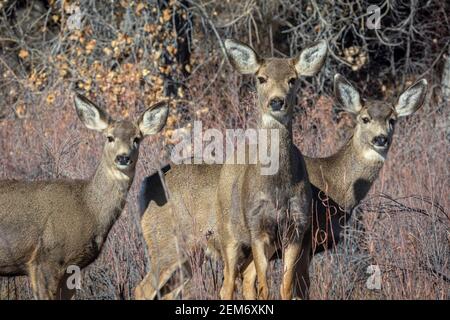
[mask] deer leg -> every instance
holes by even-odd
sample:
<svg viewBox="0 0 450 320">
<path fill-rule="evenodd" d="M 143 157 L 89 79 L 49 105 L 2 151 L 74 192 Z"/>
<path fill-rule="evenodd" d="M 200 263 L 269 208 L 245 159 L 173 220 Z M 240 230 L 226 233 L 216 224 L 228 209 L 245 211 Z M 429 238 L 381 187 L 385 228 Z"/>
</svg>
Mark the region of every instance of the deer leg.
<svg viewBox="0 0 450 320">
<path fill-rule="evenodd" d="M 258 287 L 257 295 L 258 299 L 267 300 L 269 297 L 269 291 L 267 281 L 268 256 L 268 247 L 265 241 L 261 239 L 253 241 L 252 245 L 252 249 L 253 259 L 255 266 L 257 276 L 258 284 L 257 289 Z"/>
<path fill-rule="evenodd" d="M 156 295 L 156 291 L 153 286 L 152 283 L 154 279 L 154 276 L 150 271 L 144 278 L 137 286 L 134 291 L 135 299 L 140 300 L 144 300 L 148 299 L 149 300 L 154 299 Z"/>
<path fill-rule="evenodd" d="M 150 272 L 139 284 L 135 289 L 134 293 L 135 295 L 135 299 L 140 300 L 154 300 L 157 295 L 157 291 L 153 288 L 152 284 L 153 278 Z M 180 285 L 168 293 L 162 296 L 160 300 L 173 300 L 178 298 L 184 288 L 185 284 L 191 279 L 187 279 Z"/>
<path fill-rule="evenodd" d="M 283 300 L 288 300 L 292 299 L 293 287 L 294 273 L 301 247 L 301 243 L 295 242 L 290 242 L 286 248 L 283 253 L 284 263 L 284 269 L 282 282 L 280 290 L 280 295 Z"/>
<path fill-rule="evenodd" d="M 227 244 L 223 251 L 224 267 L 224 279 L 222 287 L 220 291 L 220 296 L 222 300 L 229 300 L 233 299 L 235 283 L 237 272 L 238 247 L 237 243 L 233 241 L 233 242 Z"/>
<path fill-rule="evenodd" d="M 309 270 L 310 260 L 311 262 L 310 256 L 308 252 L 303 251 L 297 264 L 296 269 L 296 297 L 297 297 L 303 300 L 309 300 L 309 289 L 310 285 Z"/>
<path fill-rule="evenodd" d="M 33 264 L 29 266 L 29 272 L 28 270 L 29 275 L 30 283 L 33 293 L 34 299 L 39 299 L 39 295 L 41 283 L 38 279 L 39 278 L 38 273 L 37 266 Z"/>
<path fill-rule="evenodd" d="M 255 300 L 256 298 L 256 292 L 255 285 L 257 277 L 256 269 L 255 264 L 253 260 L 251 260 L 247 267 L 244 269 L 243 276 L 243 293 L 244 299 L 249 300 Z M 267 257 L 272 257 L 275 253 L 276 251 L 274 246 L 271 246 L 268 254 Z"/>
<path fill-rule="evenodd" d="M 257 276 L 256 269 L 254 262 L 255 261 L 251 261 L 243 273 L 243 293 L 244 299 L 249 300 L 255 300 L 256 298 L 256 290 L 255 285 Z"/>
<path fill-rule="evenodd" d="M 311 252 L 312 240 L 310 237 L 306 236 L 305 237 L 302 244 L 302 251 L 300 255 L 299 260 L 296 266 L 296 297 L 305 300 L 309 299 L 309 291 L 310 283 L 309 272 L 309 268 L 312 258 Z"/>
<path fill-rule="evenodd" d="M 58 287 L 57 294 L 57 298 L 61 300 L 71 300 L 75 294 L 76 293 L 76 289 L 75 288 L 71 289 L 68 288 L 68 286 L 67 282 L 69 278 L 72 275 L 65 272 L 60 281 Z"/>
<path fill-rule="evenodd" d="M 57 298 L 57 293 L 58 289 L 59 279 L 61 276 L 61 272 L 57 268 L 53 268 L 47 265 L 32 263 L 29 268 L 29 273 L 31 284 L 32 289 L 35 299 L 40 300 L 53 300 Z"/>
<path fill-rule="evenodd" d="M 140 300 L 151 300 L 155 299 L 158 294 L 158 291 L 162 290 L 166 284 L 173 275 L 175 271 L 179 268 L 180 264 L 181 263 L 177 262 L 163 272 L 159 274 L 157 289 L 154 285 L 155 281 L 155 273 L 151 271 L 147 274 L 143 280 L 139 283 L 134 292 L 135 294 L 135 299 Z M 181 289 L 190 278 L 189 274 L 187 281 L 183 281 L 183 284 L 179 286 L 176 290 L 181 287 Z M 182 261 L 181 264 L 187 263 Z"/>
<path fill-rule="evenodd" d="M 191 279 L 186 279 L 183 283 L 168 293 L 162 296 L 161 300 L 172 300 L 179 299 L 180 296 L 186 285 L 189 281 Z M 184 299 L 183 297 L 182 299 Z"/>
</svg>

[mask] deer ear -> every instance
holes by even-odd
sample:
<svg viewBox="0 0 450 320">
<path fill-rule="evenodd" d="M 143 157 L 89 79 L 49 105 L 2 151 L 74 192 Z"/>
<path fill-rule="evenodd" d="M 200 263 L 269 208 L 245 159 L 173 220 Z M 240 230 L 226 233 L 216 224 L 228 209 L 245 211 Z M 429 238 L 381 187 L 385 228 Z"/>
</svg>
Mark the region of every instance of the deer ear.
<svg viewBox="0 0 450 320">
<path fill-rule="evenodd" d="M 337 100 L 346 112 L 353 114 L 357 114 L 361 111 L 362 107 L 361 101 L 359 93 L 344 77 L 337 73 L 334 78 L 334 94 Z"/>
<path fill-rule="evenodd" d="M 159 102 L 148 108 L 141 116 L 138 123 L 139 128 L 144 136 L 151 135 L 155 134 L 162 130 L 166 123 L 168 116 L 169 112 L 169 108 L 167 102 Z"/>
<path fill-rule="evenodd" d="M 324 63 L 326 58 L 327 52 L 327 42 L 324 40 L 322 40 L 304 49 L 298 57 L 294 59 L 295 67 L 298 74 L 302 76 L 312 76 L 316 74 L 320 70 Z"/>
<path fill-rule="evenodd" d="M 396 104 L 395 109 L 399 117 L 407 116 L 415 112 L 423 105 L 427 92 L 428 84 L 426 79 L 421 79 L 412 85 L 401 94 Z"/>
<path fill-rule="evenodd" d="M 74 101 L 76 109 L 77 114 L 80 119 L 88 129 L 95 130 L 101 132 L 107 128 L 112 121 L 109 115 L 103 110 L 87 98 L 82 95 L 77 93 L 75 96 Z"/>
<path fill-rule="evenodd" d="M 261 66 L 261 60 L 255 51 L 249 46 L 238 41 L 230 39 L 227 39 L 224 44 L 225 46 L 227 55 L 232 65 L 236 70 L 242 74 L 255 74 Z"/>
</svg>

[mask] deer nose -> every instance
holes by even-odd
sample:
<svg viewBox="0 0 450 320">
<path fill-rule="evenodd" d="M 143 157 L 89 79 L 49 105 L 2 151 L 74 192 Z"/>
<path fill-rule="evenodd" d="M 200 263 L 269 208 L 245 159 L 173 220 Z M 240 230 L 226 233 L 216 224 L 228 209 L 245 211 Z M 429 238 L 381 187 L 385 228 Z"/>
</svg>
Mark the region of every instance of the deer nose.
<svg viewBox="0 0 450 320">
<path fill-rule="evenodd" d="M 376 136 L 373 140 L 373 144 L 376 146 L 383 147 L 387 146 L 388 142 L 388 138 L 384 135 L 378 135 L 380 136 Z"/>
<path fill-rule="evenodd" d="M 279 98 L 275 98 L 270 101 L 270 106 L 273 112 L 274 111 L 279 111 L 283 108 L 284 104 L 284 99 Z"/>
<path fill-rule="evenodd" d="M 120 165 L 125 166 L 131 164 L 131 160 L 129 156 L 127 155 L 118 155 L 116 158 L 116 163 Z"/>
</svg>

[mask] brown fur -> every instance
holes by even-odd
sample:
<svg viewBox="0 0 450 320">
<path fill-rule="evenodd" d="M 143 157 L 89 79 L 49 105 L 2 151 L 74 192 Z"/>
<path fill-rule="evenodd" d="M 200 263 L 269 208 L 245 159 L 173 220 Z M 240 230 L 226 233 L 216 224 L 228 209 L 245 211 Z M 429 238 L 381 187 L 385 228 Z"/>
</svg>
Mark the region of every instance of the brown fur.
<svg viewBox="0 0 450 320">
<path fill-rule="evenodd" d="M 306 165 L 313 192 L 313 206 L 312 229 L 308 231 L 303 244 L 303 252 L 310 252 L 310 254 L 302 254 L 297 265 L 297 276 L 301 279 L 298 283 L 297 293 L 300 297 L 307 298 L 309 286 L 308 268 L 313 255 L 326 249 L 330 249 L 339 242 L 340 233 L 350 217 L 351 212 L 367 194 L 371 187 L 384 163 L 380 161 L 369 160 L 361 156 L 362 148 L 370 147 L 370 140 L 377 131 L 377 126 L 386 126 L 386 120 L 390 117 L 397 119 L 398 115 L 395 111 L 394 106 L 383 101 L 368 100 L 365 104 L 363 115 L 370 114 L 376 121 L 364 130 L 365 134 L 359 136 L 357 128 L 349 141 L 338 151 L 332 156 L 325 158 L 315 158 L 305 157 Z M 243 271 L 244 280 L 243 285 L 245 298 L 253 300 L 256 296 L 255 288 L 256 276 L 256 269 L 252 265 Z M 218 165 L 208 172 L 208 180 L 210 185 L 204 187 L 216 191 L 221 169 Z M 200 170 L 189 172 L 189 181 L 193 182 L 193 186 L 205 174 Z M 200 225 L 204 225 L 204 219 L 210 218 L 209 212 L 197 211 L 195 217 Z M 413 106 L 413 113 L 423 104 L 423 94 Z M 143 189 L 156 190 L 154 183 L 148 183 L 144 182 Z M 144 208 L 151 198 L 146 198 L 144 192 L 140 194 Z M 174 166 L 169 170 L 174 171 L 183 170 L 178 166 Z M 389 146 L 393 136 L 393 130 L 389 134 Z M 152 180 L 159 180 L 159 175 L 151 176 Z M 180 172 L 180 181 L 186 175 Z M 209 167 L 209 165 L 199 165 L 196 167 Z M 361 121 L 361 117 L 356 117 L 355 121 Z M 215 221 L 210 221 L 210 225 L 215 225 Z M 187 187 L 184 192 L 190 192 Z"/>
<path fill-rule="evenodd" d="M 395 105 L 380 101 L 370 100 L 364 103 L 359 98 L 359 93 L 344 79 L 338 74 L 335 78 L 335 94 L 337 99 L 346 111 L 354 115 L 356 125 L 351 139 L 338 151 L 334 155 L 324 158 L 314 158 L 304 157 L 313 192 L 313 217 L 312 226 L 305 236 L 303 249 L 306 254 L 302 254 L 297 265 L 298 293 L 300 297 L 307 298 L 309 289 L 309 267 L 313 254 L 331 248 L 339 242 L 340 233 L 350 217 L 353 210 L 367 194 L 383 165 L 393 138 L 394 130 L 394 123 L 399 117 L 408 115 L 416 111 L 422 106 L 427 90 L 426 81 L 422 80 L 418 81 L 404 92 Z M 254 286 L 256 279 L 256 270 L 252 264 L 244 273 L 244 296 L 248 299 L 255 297 Z M 351 89 L 355 100 L 353 105 L 348 104 L 339 89 L 345 86 Z M 387 145 L 383 148 L 374 147 L 374 138 L 380 135 L 387 137 Z M 368 123 L 363 122 L 365 118 L 370 119 Z"/>
<path fill-rule="evenodd" d="M 260 236 L 271 244 L 277 236 L 279 221 L 276 222 L 275 203 L 281 202 L 282 206 L 277 208 L 283 218 L 295 222 L 296 228 L 288 228 L 292 241 L 297 249 L 308 218 L 310 199 L 310 190 L 304 164 L 301 155 L 292 143 L 291 122 L 295 83 L 300 71 L 308 76 L 317 72 L 324 61 L 323 42 L 319 56 L 315 46 L 305 50 L 303 56 L 292 59 L 260 59 L 253 50 L 237 42 L 228 42 L 228 50 L 231 63 L 242 73 L 255 73 L 259 79 L 263 78 L 264 84 L 257 85 L 258 103 L 261 114 L 267 116 L 267 120 L 260 119 L 260 127 L 278 129 L 280 133 L 280 171 L 273 176 L 261 176 L 258 165 L 232 165 L 223 167 L 219 165 L 175 166 L 166 174 L 165 180 L 169 190 L 170 202 L 159 201 L 163 208 L 158 208 L 152 201 L 158 203 L 163 187 L 157 174 L 148 178 L 141 193 L 141 205 L 142 209 L 150 202 L 141 222 L 145 239 L 150 250 L 151 270 L 135 291 L 136 297 L 150 299 L 165 292 L 166 283 L 176 269 L 185 264 L 190 253 L 180 252 L 180 248 L 185 248 L 189 251 L 207 241 L 210 253 L 220 254 L 224 252 L 228 239 L 224 232 L 225 226 L 231 223 L 245 239 L 240 249 L 251 246 L 249 228 L 254 232 L 271 230 L 270 235 L 261 232 Z M 246 224 L 246 218 L 239 215 L 216 218 L 216 202 L 213 196 L 218 188 L 219 174 L 220 180 L 219 203 L 223 206 L 233 191 L 234 180 L 239 180 L 238 196 L 244 203 L 245 212 L 251 210 L 259 212 L 258 218 Z M 270 103 L 273 98 L 280 98 L 287 102 L 284 112 L 277 113 L 270 110 Z M 242 51 L 244 62 L 236 60 L 231 52 L 237 48 Z M 269 197 L 261 202 L 253 190 L 261 190 Z M 288 203 L 292 214 L 287 217 L 284 211 L 288 209 Z M 288 292 L 292 284 L 285 282 Z M 291 250 L 293 256 L 297 256 L 295 250 Z M 160 253 L 164 247 L 164 258 Z"/>
<path fill-rule="evenodd" d="M 203 248 L 209 241 L 211 252 L 216 252 L 214 242 L 216 232 L 216 221 L 214 212 L 213 201 L 209 201 L 214 193 L 217 186 L 217 180 L 210 178 L 219 176 L 221 165 L 179 165 L 173 167 L 162 180 L 155 176 L 150 187 L 154 191 L 149 194 L 149 205 L 142 218 L 141 223 L 143 233 L 150 255 L 150 270 L 135 290 L 135 298 L 140 299 L 153 299 L 158 295 L 160 299 L 168 290 L 168 282 L 176 270 L 182 268 L 185 272 L 184 277 L 189 278 L 189 257 L 198 248 Z M 165 189 L 167 190 L 169 202 L 166 197 Z"/>
<path fill-rule="evenodd" d="M 75 265 L 82 268 L 93 262 L 99 254 L 110 230 L 124 208 L 128 191 L 133 181 L 138 154 L 139 143 L 136 138 L 140 139 L 149 132 L 149 128 L 143 126 L 143 119 L 137 124 L 126 121 L 115 121 L 109 118 L 106 113 L 85 98 L 76 96 L 77 111 L 82 121 L 92 129 L 103 131 L 109 138 L 114 138 L 114 142 L 106 142 L 101 160 L 93 177 L 88 180 L 20 181 L 0 181 L 0 276 L 13 276 L 26 275 L 30 277 L 33 293 L 37 299 L 71 298 L 75 291 L 66 291 L 65 280 L 68 276 L 66 272 L 68 266 Z M 117 155 L 128 155 L 131 161 L 128 166 L 116 166 Z M 79 109 L 78 104 L 82 105 L 84 109 Z"/>
<path fill-rule="evenodd" d="M 299 152 L 292 145 L 292 138 L 285 128 L 281 138 L 287 145 L 280 147 L 280 169 L 278 173 L 272 176 L 261 176 L 260 171 L 260 165 L 225 165 L 221 172 L 218 190 L 218 202 L 217 219 L 219 226 L 219 237 L 221 245 L 221 254 L 225 259 L 224 280 L 221 295 L 222 299 L 231 299 L 234 291 L 234 284 L 239 265 L 244 265 L 246 257 L 244 248 L 251 248 L 254 260 L 259 262 L 258 276 L 259 292 L 260 298 L 267 299 L 269 294 L 266 278 L 268 255 L 272 248 L 281 246 L 280 233 L 288 239 L 288 248 L 292 248 L 295 262 L 299 250 L 303 235 L 308 225 L 309 219 L 311 193 L 304 163 Z M 282 292 L 283 297 L 289 298 L 292 279 L 287 279 L 285 284 L 289 289 Z"/>
<path fill-rule="evenodd" d="M 217 211 L 218 233 L 221 255 L 224 261 L 224 280 L 220 294 L 222 299 L 233 299 L 237 272 L 249 262 L 244 250 L 250 247 L 256 270 L 258 285 L 258 298 L 265 299 L 269 298 L 269 290 L 267 282 L 267 273 L 268 261 L 274 250 L 281 247 L 284 261 L 283 276 L 280 292 L 282 299 L 290 299 L 293 293 L 294 267 L 299 255 L 304 234 L 309 226 L 311 209 L 311 190 L 303 157 L 292 141 L 292 113 L 295 91 L 291 81 L 302 75 L 313 75 L 322 67 L 326 54 L 326 43 L 323 42 L 307 49 L 296 59 L 249 59 L 250 63 L 254 60 L 258 61 L 257 68 L 251 68 L 258 79 L 257 91 L 260 116 L 258 125 L 259 129 L 276 129 L 279 133 L 279 171 L 272 175 L 261 175 L 262 164 L 224 165 L 221 172 L 217 192 Z M 230 58 L 239 71 L 239 60 L 242 56 L 242 52 L 252 54 L 234 43 L 228 46 Z M 272 103 L 277 99 L 285 100 L 285 111 L 277 112 Z M 272 148 L 274 141 L 268 140 Z"/>
</svg>

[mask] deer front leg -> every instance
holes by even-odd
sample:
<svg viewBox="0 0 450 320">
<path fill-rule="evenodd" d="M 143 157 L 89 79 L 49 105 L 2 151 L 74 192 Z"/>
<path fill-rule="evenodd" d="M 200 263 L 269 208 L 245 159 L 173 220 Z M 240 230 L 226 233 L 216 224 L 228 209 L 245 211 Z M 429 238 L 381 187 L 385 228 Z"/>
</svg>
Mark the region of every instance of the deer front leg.
<svg viewBox="0 0 450 320">
<path fill-rule="evenodd" d="M 136 300 L 150 300 L 154 299 L 157 294 L 157 290 L 155 290 L 153 285 L 152 284 L 154 281 L 154 276 L 152 273 L 148 273 L 144 278 L 136 287 L 134 290 L 134 295 Z"/>
<path fill-rule="evenodd" d="M 39 293 L 45 290 L 41 289 L 42 285 L 41 286 L 42 281 L 40 279 L 38 268 L 38 266 L 34 264 L 29 265 L 29 270 L 28 272 L 30 280 L 30 283 L 34 298 L 35 299 L 37 300 L 41 298 Z"/>
<path fill-rule="evenodd" d="M 69 290 L 68 285 L 68 280 L 71 275 L 66 272 L 65 272 L 60 281 L 58 287 L 57 291 L 57 295 L 58 299 L 63 300 L 71 300 L 77 291 L 74 288 Z"/>
<path fill-rule="evenodd" d="M 57 293 L 62 271 L 47 265 L 32 263 L 29 268 L 29 273 L 31 285 L 34 296 L 36 300 L 54 300 L 58 298 Z"/>
<path fill-rule="evenodd" d="M 256 292 L 255 285 L 257 276 L 254 261 L 251 261 L 247 267 L 245 269 L 243 273 L 243 296 L 245 300 L 255 300 L 256 298 Z"/>
<path fill-rule="evenodd" d="M 300 258 L 297 264 L 296 271 L 296 298 L 299 298 L 303 300 L 309 300 L 309 289 L 310 285 L 309 270 L 310 262 L 311 260 L 309 252 L 302 251 Z"/>
<path fill-rule="evenodd" d="M 267 300 L 269 297 L 269 291 L 267 281 L 268 256 L 268 247 L 267 242 L 262 239 L 255 239 L 252 243 L 252 249 L 253 259 L 257 276 L 258 283 L 257 288 L 258 288 L 257 293 L 257 298 L 263 300 Z"/>
<path fill-rule="evenodd" d="M 235 283 L 237 271 L 238 247 L 237 243 L 233 241 L 227 244 L 223 250 L 224 268 L 224 279 L 222 287 L 220 291 L 220 298 L 223 300 L 232 300 L 234 295 Z"/>
<path fill-rule="evenodd" d="M 282 282 L 280 290 L 280 295 L 283 300 L 288 300 L 292 299 L 293 288 L 293 284 L 295 268 L 297 262 L 301 247 L 301 243 L 297 242 L 290 242 L 286 248 L 283 253 L 284 261 L 284 265 L 283 269 L 284 269 Z"/>
<path fill-rule="evenodd" d="M 253 260 L 252 260 L 244 270 L 243 275 L 242 273 L 243 279 L 243 293 L 244 299 L 249 300 L 255 300 L 256 298 L 256 292 L 255 287 L 257 276 L 255 264 Z M 274 246 L 270 246 L 267 257 L 272 257 L 275 253 L 276 251 Z"/>
<path fill-rule="evenodd" d="M 311 250 L 312 244 L 313 239 L 311 237 L 311 233 L 309 230 L 303 239 L 302 246 L 302 250 L 300 254 L 299 260 L 296 266 L 296 297 L 305 300 L 309 299 L 309 291 L 310 283 L 309 272 L 309 268 L 312 258 Z"/>
<path fill-rule="evenodd" d="M 156 298 L 162 298 L 160 295 L 167 283 L 172 277 L 174 275 L 175 271 L 179 269 L 180 265 L 184 265 L 186 263 L 185 258 L 181 260 L 177 261 L 170 265 L 165 265 L 159 266 L 157 262 L 156 265 L 151 266 L 150 270 L 141 282 L 137 286 L 134 290 L 135 300 L 152 300 Z M 191 277 L 190 273 L 185 275 L 187 279 L 183 280 L 181 285 L 175 289 L 176 291 L 171 293 L 173 295 L 165 295 L 166 300 L 170 297 L 176 297 L 181 290 L 187 282 Z M 161 270 L 165 270 L 162 273 Z"/>
</svg>

